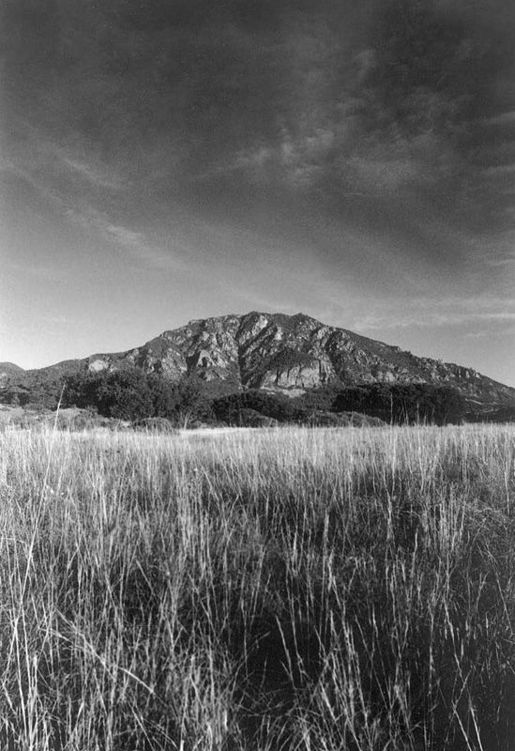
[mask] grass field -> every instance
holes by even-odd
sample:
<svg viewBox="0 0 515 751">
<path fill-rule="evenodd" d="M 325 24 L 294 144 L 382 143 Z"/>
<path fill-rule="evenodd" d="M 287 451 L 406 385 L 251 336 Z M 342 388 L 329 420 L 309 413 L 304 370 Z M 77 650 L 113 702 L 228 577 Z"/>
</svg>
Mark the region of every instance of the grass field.
<svg viewBox="0 0 515 751">
<path fill-rule="evenodd" d="M 346 751 L 512 751 L 515 747 L 515 427 L 466 426 L 457 428 L 313 429 L 239 430 L 160 437 L 134 433 L 78 433 L 5 430 L 0 437 L 0 748 L 40 751 L 238 751 Z"/>
</svg>

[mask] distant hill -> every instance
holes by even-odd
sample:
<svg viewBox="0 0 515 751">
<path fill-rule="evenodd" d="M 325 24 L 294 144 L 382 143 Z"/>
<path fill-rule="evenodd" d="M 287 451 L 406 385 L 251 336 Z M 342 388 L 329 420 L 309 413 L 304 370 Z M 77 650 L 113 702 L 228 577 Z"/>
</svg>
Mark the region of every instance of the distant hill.
<svg viewBox="0 0 515 751">
<path fill-rule="evenodd" d="M 66 361 L 38 370 L 24 371 L 9 363 L 2 364 L 8 382 L 27 386 L 34 382 L 57 381 L 68 373 L 86 371 L 95 372 L 116 370 L 131 365 L 175 382 L 187 374 L 195 374 L 212 388 L 221 387 L 224 392 L 254 389 L 278 392 L 294 397 L 309 390 L 332 385 L 347 387 L 363 384 L 425 384 L 452 386 L 480 413 L 515 406 L 515 390 L 480 374 L 471 368 L 414 355 L 397 347 L 362 336 L 345 329 L 328 326 L 313 318 L 300 313 L 294 316 L 256 312 L 243 315 L 229 315 L 191 321 L 183 327 L 166 331 L 142 345 L 124 352 L 96 354 L 83 359 Z"/>
<path fill-rule="evenodd" d="M 23 368 L 13 363 L 9 362 L 0 362 L 0 388 L 6 384 L 10 379 L 19 377 L 25 372 Z"/>
</svg>

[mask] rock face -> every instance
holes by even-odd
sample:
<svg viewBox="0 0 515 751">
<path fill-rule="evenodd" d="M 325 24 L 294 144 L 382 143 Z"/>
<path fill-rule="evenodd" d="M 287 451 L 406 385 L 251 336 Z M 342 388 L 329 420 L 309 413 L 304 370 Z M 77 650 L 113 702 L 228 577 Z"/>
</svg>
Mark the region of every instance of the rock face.
<svg viewBox="0 0 515 751">
<path fill-rule="evenodd" d="M 416 356 L 399 348 L 358 335 L 347 330 L 328 326 L 301 313 L 293 316 L 252 312 L 245 315 L 231 315 L 192 321 L 178 329 L 166 331 L 142 346 L 123 353 L 94 355 L 82 362 L 90 371 L 111 370 L 130 364 L 175 380 L 186 374 L 195 374 L 206 381 L 221 381 L 235 390 L 245 388 L 267 389 L 293 395 L 310 388 L 337 383 L 345 385 L 379 382 L 444 384 L 454 386 L 466 397 L 484 404 L 510 404 L 515 402 L 515 390 L 481 375 L 473 369 Z"/>
</svg>

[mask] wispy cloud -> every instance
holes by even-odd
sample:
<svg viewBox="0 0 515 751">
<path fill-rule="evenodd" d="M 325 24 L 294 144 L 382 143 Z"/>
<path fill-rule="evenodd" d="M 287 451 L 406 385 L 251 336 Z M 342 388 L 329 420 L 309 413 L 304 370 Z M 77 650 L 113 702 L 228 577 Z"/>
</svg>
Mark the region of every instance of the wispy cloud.
<svg viewBox="0 0 515 751">
<path fill-rule="evenodd" d="M 506 164 L 498 165 L 486 168 L 483 172 L 484 175 L 488 177 L 493 177 L 509 175 L 515 174 L 515 162 L 510 164 Z"/>
<path fill-rule="evenodd" d="M 71 148 L 61 146 L 43 134 L 29 121 L 20 120 L 20 127 L 26 135 L 25 149 L 12 148 L 10 153 L 3 155 L 0 170 L 14 174 L 25 181 L 36 191 L 42 201 L 49 203 L 68 220 L 97 236 L 99 242 L 108 244 L 125 252 L 135 264 L 149 269 L 174 270 L 185 267 L 179 259 L 179 252 L 172 252 L 169 247 L 159 247 L 148 238 L 147 234 L 113 218 L 106 205 L 112 204 L 118 213 L 128 197 L 126 192 L 128 185 L 120 176 L 104 168 L 93 158 L 88 158 L 80 148 L 75 155 Z M 27 273 L 49 280 L 66 273 L 33 266 Z M 114 194 L 114 200 L 106 200 Z"/>
<path fill-rule="evenodd" d="M 504 249 L 500 243 L 499 248 L 495 257 L 489 259 L 485 259 L 485 265 L 495 268 L 505 268 L 507 273 L 513 265 L 512 272 L 514 276 L 513 280 L 515 284 L 515 250 L 505 253 Z"/>
<path fill-rule="evenodd" d="M 187 268 L 187 263 L 180 256 L 180 251 L 187 250 L 180 246 L 176 248 L 175 254 L 171 249 L 162 248 L 150 241 L 145 233 L 133 229 L 126 225 L 114 222 L 109 215 L 91 207 L 83 207 L 77 208 L 68 208 L 65 213 L 70 220 L 79 224 L 84 228 L 97 234 L 105 241 L 117 248 L 134 263 L 143 268 L 167 271 L 177 271 Z"/>
<path fill-rule="evenodd" d="M 368 315 L 355 320 L 354 325 L 357 330 L 367 332 L 390 329 L 405 329 L 454 326 L 470 328 L 477 325 L 488 324 L 497 324 L 501 326 L 510 325 L 515 321 L 515 310 L 494 310 L 488 311 L 458 310 L 450 310 L 432 311 L 422 308 L 417 310 L 415 305 L 410 305 L 407 310 L 400 312 L 383 315 Z"/>
<path fill-rule="evenodd" d="M 515 125 L 515 110 L 509 110 L 498 115 L 485 119 L 484 122 L 487 125 Z"/>
<path fill-rule="evenodd" d="M 82 162 L 72 157 L 66 155 L 66 152 L 57 152 L 56 157 L 75 175 L 85 179 L 94 186 L 99 188 L 103 188 L 111 190 L 118 190 L 122 189 L 124 184 L 122 180 L 116 176 L 108 174 L 97 165 L 93 163 Z"/>
</svg>

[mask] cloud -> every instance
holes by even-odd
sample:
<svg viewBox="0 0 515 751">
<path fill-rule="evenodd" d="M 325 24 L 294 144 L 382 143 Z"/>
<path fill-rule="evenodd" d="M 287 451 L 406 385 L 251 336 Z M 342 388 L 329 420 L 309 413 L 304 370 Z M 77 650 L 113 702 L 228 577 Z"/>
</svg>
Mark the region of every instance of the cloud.
<svg viewBox="0 0 515 751">
<path fill-rule="evenodd" d="M 164 270 L 176 270 L 183 267 L 176 254 L 165 248 L 160 248 L 150 241 L 146 234 L 117 221 L 115 217 L 125 213 L 119 208 L 131 205 L 130 181 L 125 180 L 113 170 L 105 169 L 97 160 L 86 153 L 83 144 L 77 145 L 75 151 L 72 146 L 64 146 L 57 143 L 48 135 L 40 132 L 29 119 L 18 118 L 18 132 L 23 141 L 23 149 L 20 144 L 11 144 L 10 153 L 3 156 L 1 170 L 5 176 L 13 175 L 30 185 L 37 195 L 40 202 L 52 206 L 65 220 L 70 221 L 97 237 L 97 241 L 122 250 L 137 264 L 146 268 Z M 40 267 L 31 267 L 26 272 L 48 281 L 60 281 L 61 272 Z"/>
<path fill-rule="evenodd" d="M 109 176 L 101 169 L 96 165 L 79 161 L 72 157 L 59 154 L 58 156 L 69 169 L 75 174 L 85 179 L 96 187 L 101 188 L 106 188 L 110 190 L 120 190 L 123 185 L 121 179 L 113 176 Z"/>
<path fill-rule="evenodd" d="M 151 247 L 140 217 L 146 213 L 158 225 L 167 225 L 170 210 L 180 204 L 200 213 L 217 211 L 234 214 L 267 202 L 271 210 L 305 206 L 356 227 L 397 234 L 412 255 L 430 253 L 431 239 L 424 230 L 435 213 L 443 224 L 468 227 L 511 222 L 505 182 L 494 177 L 511 175 L 511 165 L 502 160 L 493 124 L 496 118 L 511 119 L 512 107 L 496 98 L 496 81 L 508 75 L 501 55 L 491 51 L 500 32 L 476 20 L 467 2 L 445 3 L 374 0 L 362 3 L 279 0 L 255 4 L 233 0 L 224 3 L 117 0 L 102 5 L 56 0 L 42 11 L 30 0 L 18 0 L 5 11 L 6 133 L 9 154 L 18 171 L 72 215 L 94 226 L 89 211 L 103 215 L 96 230 L 122 248 Z M 436 264 L 446 261 L 438 239 L 432 257 Z M 488 162 L 477 154 L 490 148 Z"/>
<path fill-rule="evenodd" d="M 497 257 L 486 261 L 487 264 L 494 267 L 509 267 L 513 266 L 515 272 L 515 253 L 511 253 L 513 254 L 503 257 Z"/>
<path fill-rule="evenodd" d="M 511 177 L 515 177 L 515 163 L 510 164 L 506 164 L 493 166 L 488 168 L 483 171 L 483 176 L 490 180 L 494 180 L 498 178 L 504 180 Z M 506 191 L 503 191 L 503 194 L 506 195 Z M 507 194 L 511 196 L 511 192 Z"/>
<path fill-rule="evenodd" d="M 485 125 L 497 125 L 502 126 L 515 124 L 515 110 L 509 110 L 498 115 L 488 118 L 484 121 Z"/>
<path fill-rule="evenodd" d="M 98 235 L 106 243 L 122 251 L 125 261 L 128 255 L 132 262 L 143 268 L 165 271 L 178 271 L 187 268 L 187 264 L 180 256 L 180 250 L 187 253 L 187 249 L 180 247 L 180 243 L 175 243 L 175 253 L 169 248 L 160 247 L 149 240 L 145 233 L 133 229 L 125 225 L 114 223 L 109 215 L 93 208 L 84 206 L 79 209 L 75 208 L 66 209 L 66 216 L 72 221 L 80 225 L 85 229 Z"/>
<path fill-rule="evenodd" d="M 372 154 L 365 157 L 361 156 L 351 157 L 348 162 L 347 167 L 353 174 L 356 185 L 368 191 L 379 193 L 386 191 L 395 191 L 414 182 L 419 182 L 423 177 L 421 166 L 414 157 L 397 158 L 393 157 L 380 159 L 374 159 Z"/>
<path fill-rule="evenodd" d="M 372 11 L 359 39 L 342 33 L 343 24 L 333 11 L 329 11 L 330 23 L 318 24 L 311 4 L 307 17 L 313 24 L 301 23 L 298 17 L 283 34 L 279 48 L 289 50 L 290 64 L 275 50 L 275 60 L 285 80 L 285 96 L 264 110 L 272 126 L 267 130 L 248 128 L 244 144 L 236 141 L 220 151 L 210 151 L 207 165 L 191 161 L 190 182 L 208 182 L 213 186 L 226 175 L 232 192 L 239 182 L 244 193 L 247 183 L 255 188 L 273 186 L 299 192 L 334 214 L 347 212 L 347 198 L 364 198 L 361 222 L 366 220 L 371 201 L 381 201 L 396 213 L 405 201 L 426 203 L 428 212 L 435 206 L 447 212 L 450 221 L 454 209 L 457 224 L 477 225 L 478 219 L 495 226 L 501 206 L 494 193 L 501 189 L 490 184 L 497 165 L 483 165 L 477 159 L 478 149 L 491 148 L 491 162 L 499 158 L 499 144 L 494 135 L 484 133 L 485 114 L 499 106 L 494 96 L 496 79 L 503 70 L 504 61 L 491 50 L 496 35 L 488 25 L 478 25 L 464 2 L 454 7 L 428 2 L 409 3 L 391 2 L 367 4 Z M 352 201 L 352 214 L 357 217 L 358 202 Z"/>
<path fill-rule="evenodd" d="M 34 124 L 32 118 L 15 116 L 13 120 L 16 134 L 14 138 L 5 137 L 2 171 L 16 176 L 27 182 L 38 192 L 56 205 L 69 206 L 89 195 L 92 199 L 103 203 L 127 189 L 127 183 L 113 170 L 107 169 L 94 154 L 89 154 L 82 144 L 63 144 Z"/>
<path fill-rule="evenodd" d="M 237 163 L 239 154 L 269 154 L 291 185 L 321 184 L 322 174 L 345 181 L 349 153 L 364 162 L 370 149 L 372 170 L 378 144 L 399 150 L 399 139 L 405 139 L 407 151 L 418 136 L 432 134 L 438 147 L 449 153 L 448 139 L 460 147 L 461 127 L 477 105 L 485 81 L 482 48 L 464 21 L 428 3 L 369 2 L 359 12 L 352 3 L 278 2 L 253 4 L 234 1 L 216 5 L 199 0 L 188 5 L 154 0 L 149 7 L 132 0 L 116 0 L 104 6 L 90 6 L 58 0 L 44 12 L 36 12 L 30 0 L 19 0 L 6 15 L 6 28 L 24 34 L 11 33 L 6 53 L 8 81 L 23 81 L 23 87 L 13 85 L 11 93 L 20 111 L 31 111 L 41 133 L 79 147 L 70 149 L 69 168 L 101 188 L 119 185 L 110 175 L 113 167 L 145 183 L 157 179 L 165 185 L 217 173 Z M 92 146 L 101 158 L 92 162 Z M 391 158 L 409 160 L 409 153 Z M 99 169 L 99 164 L 108 165 L 107 174 Z"/>
<path fill-rule="evenodd" d="M 354 326 L 359 330 L 365 332 L 372 332 L 385 329 L 402 329 L 440 327 L 469 327 L 495 324 L 503 329 L 510 328 L 515 320 L 515 302 L 505 299 L 490 299 L 476 301 L 471 299 L 455 300 L 436 299 L 431 301 L 412 301 L 406 304 L 405 309 L 401 310 L 392 307 L 390 311 L 383 314 L 370 314 L 356 320 Z"/>
</svg>

